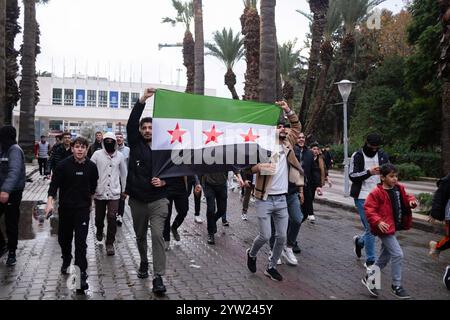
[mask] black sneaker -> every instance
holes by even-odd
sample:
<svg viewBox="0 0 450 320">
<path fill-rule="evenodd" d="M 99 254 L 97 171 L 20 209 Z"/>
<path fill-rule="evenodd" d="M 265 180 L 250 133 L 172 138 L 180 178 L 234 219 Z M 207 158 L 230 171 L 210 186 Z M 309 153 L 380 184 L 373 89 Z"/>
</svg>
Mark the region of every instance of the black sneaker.
<svg viewBox="0 0 450 320">
<path fill-rule="evenodd" d="M 16 256 L 15 252 L 10 251 L 8 255 L 8 257 L 6 263 L 7 266 L 14 266 L 16 263 Z"/>
<path fill-rule="evenodd" d="M 208 234 L 207 243 L 213 245 L 215 244 L 214 234 Z"/>
<path fill-rule="evenodd" d="M 357 257 L 357 258 L 361 258 L 362 254 L 362 252 L 361 252 L 363 248 L 358 242 L 359 242 L 360 236 L 356 235 L 353 237 L 354 247 L 354 252 Z"/>
<path fill-rule="evenodd" d="M 369 280 L 368 275 L 365 276 L 365 277 L 361 279 L 361 283 L 365 286 L 371 295 L 375 297 L 378 297 L 379 293 L 377 289 L 375 287 L 375 282 L 374 278 L 370 279 Z"/>
<path fill-rule="evenodd" d="M 153 280 L 153 285 L 152 292 L 158 295 L 162 295 L 166 292 L 166 288 L 163 283 L 162 277 L 159 275 L 157 275 Z"/>
<path fill-rule="evenodd" d="M 269 268 L 264 271 L 264 274 L 269 277 L 273 280 L 278 281 L 282 281 L 283 279 L 283 278 L 279 272 L 274 268 Z"/>
<path fill-rule="evenodd" d="M 256 257 L 251 257 L 250 254 L 250 249 L 249 247 L 246 251 L 247 255 L 247 266 L 249 270 L 253 273 L 255 273 L 257 271 L 256 262 Z"/>
<path fill-rule="evenodd" d="M 299 247 L 297 242 L 296 241 L 292 249 L 292 251 L 296 254 L 300 254 L 301 252 L 301 248 Z"/>
<path fill-rule="evenodd" d="M 171 228 L 171 229 L 173 236 L 176 241 L 180 241 L 181 239 L 179 234 L 177 230 L 177 227 L 176 229 L 173 225 Z"/>
<path fill-rule="evenodd" d="M 8 252 L 7 246 L 5 245 L 4 245 L 0 247 L 0 258 L 7 252 Z"/>
<path fill-rule="evenodd" d="M 86 272 L 81 272 L 80 281 L 80 289 L 83 290 L 87 290 L 89 287 L 87 280 L 88 276 Z"/>
<path fill-rule="evenodd" d="M 411 297 L 402 286 L 396 286 L 392 285 L 391 287 L 391 291 L 397 298 L 402 299 L 410 299 Z"/>
<path fill-rule="evenodd" d="M 148 262 L 141 262 L 140 265 L 140 267 L 137 274 L 138 278 L 143 279 L 147 278 L 149 277 L 148 270 Z"/>
<path fill-rule="evenodd" d="M 445 270 L 443 278 L 443 282 L 447 289 L 450 290 L 450 265 L 448 265 Z"/>
<path fill-rule="evenodd" d="M 229 222 L 226 220 L 222 220 L 222 224 L 223 226 L 227 226 L 228 227 L 229 226 Z"/>
<path fill-rule="evenodd" d="M 116 223 L 118 227 L 121 227 L 123 223 L 123 219 L 121 215 L 117 215 L 116 219 Z"/>
</svg>

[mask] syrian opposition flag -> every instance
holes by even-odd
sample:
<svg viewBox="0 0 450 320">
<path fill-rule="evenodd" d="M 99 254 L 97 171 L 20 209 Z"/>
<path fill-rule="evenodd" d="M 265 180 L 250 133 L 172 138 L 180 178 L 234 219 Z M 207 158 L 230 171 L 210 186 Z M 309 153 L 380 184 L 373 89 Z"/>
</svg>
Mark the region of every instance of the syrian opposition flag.
<svg viewBox="0 0 450 320">
<path fill-rule="evenodd" d="M 155 94 L 152 129 L 152 154 L 153 176 L 163 178 L 226 171 L 241 168 L 265 161 L 276 146 L 276 126 L 281 110 L 275 105 L 190 94 L 158 89 Z"/>
</svg>

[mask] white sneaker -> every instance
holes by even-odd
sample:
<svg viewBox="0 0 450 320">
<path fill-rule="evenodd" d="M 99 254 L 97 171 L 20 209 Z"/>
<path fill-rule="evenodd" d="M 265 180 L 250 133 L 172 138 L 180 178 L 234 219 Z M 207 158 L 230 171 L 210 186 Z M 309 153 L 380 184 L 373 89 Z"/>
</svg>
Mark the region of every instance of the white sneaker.
<svg viewBox="0 0 450 320">
<path fill-rule="evenodd" d="M 307 219 L 310 223 L 315 223 L 316 219 L 314 215 L 309 215 Z"/>
<path fill-rule="evenodd" d="M 201 217 L 199 216 L 194 216 L 194 219 L 195 223 L 199 223 L 199 224 L 203 223 L 203 221 Z"/>
<path fill-rule="evenodd" d="M 282 265 L 283 263 L 280 257 L 277 262 L 277 265 Z M 272 251 L 270 251 L 269 260 L 271 259 L 272 255 Z"/>
<path fill-rule="evenodd" d="M 282 256 L 285 260 L 285 261 L 288 265 L 295 266 L 298 264 L 298 261 L 294 254 L 292 250 L 292 248 L 287 247 L 285 248 L 284 248 L 282 252 Z"/>
<path fill-rule="evenodd" d="M 439 258 L 439 254 L 440 252 L 436 249 L 437 243 L 436 241 L 430 241 L 429 244 L 429 249 L 430 247 L 429 254 L 432 258 L 437 260 Z"/>
<path fill-rule="evenodd" d="M 242 213 L 241 217 L 243 221 L 244 220 L 247 221 L 248 219 L 247 214 L 246 213 Z"/>
</svg>

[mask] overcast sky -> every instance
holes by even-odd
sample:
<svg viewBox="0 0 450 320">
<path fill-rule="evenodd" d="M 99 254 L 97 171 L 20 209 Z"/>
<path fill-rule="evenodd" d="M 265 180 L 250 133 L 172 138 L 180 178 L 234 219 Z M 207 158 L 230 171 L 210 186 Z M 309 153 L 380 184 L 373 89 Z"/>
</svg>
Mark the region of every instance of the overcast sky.
<svg viewBox="0 0 450 320">
<path fill-rule="evenodd" d="M 122 81 L 129 81 L 131 73 L 133 81 L 139 82 L 142 68 L 143 82 L 186 85 L 185 69 L 183 65 L 181 48 L 165 48 L 158 50 L 158 43 L 172 43 L 183 42 L 184 28 L 181 24 L 174 27 L 169 24 L 161 24 L 162 17 L 175 17 L 176 13 L 171 0 L 129 0 L 125 1 L 113 0 L 52 0 L 46 5 L 37 5 L 37 17 L 41 31 L 41 52 L 37 61 L 37 70 L 53 72 L 62 77 L 64 62 L 66 76 L 74 74 L 75 70 L 79 73 L 96 76 L 98 67 L 100 76 L 108 76 L 119 81 L 119 73 Z M 306 0 L 278 0 L 276 8 L 277 37 L 280 43 L 297 38 L 297 49 L 303 47 L 305 36 L 308 31 L 308 21 L 295 10 L 309 11 L 309 6 Z M 235 32 L 241 31 L 239 18 L 243 11 L 243 0 L 203 0 L 204 41 L 211 41 L 213 31 L 231 27 Z M 224 66 L 214 57 L 205 56 L 205 87 L 216 89 L 218 96 L 231 97 L 224 83 L 223 77 L 226 71 Z M 242 96 L 245 67 L 245 61 L 241 60 L 235 67 L 238 94 Z M 388 0 L 379 7 L 399 12 L 403 5 L 403 0 Z M 306 56 L 309 52 L 305 50 L 301 53 Z M 193 32 L 193 21 L 191 31 Z"/>
</svg>

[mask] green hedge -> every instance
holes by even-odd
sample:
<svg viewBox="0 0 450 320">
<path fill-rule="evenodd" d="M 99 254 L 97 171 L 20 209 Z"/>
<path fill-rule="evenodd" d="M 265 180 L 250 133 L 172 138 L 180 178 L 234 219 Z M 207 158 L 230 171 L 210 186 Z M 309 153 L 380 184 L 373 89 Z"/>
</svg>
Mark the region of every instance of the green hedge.
<svg viewBox="0 0 450 320">
<path fill-rule="evenodd" d="M 391 162 L 396 165 L 407 164 L 413 164 L 419 167 L 422 172 L 422 176 L 439 178 L 441 176 L 440 171 L 441 156 L 439 152 L 409 151 L 406 146 L 396 145 L 398 146 L 388 146 L 384 148 L 385 152 L 389 155 Z M 343 144 L 338 145 L 332 145 L 331 150 L 333 154 L 335 166 L 337 168 L 343 167 Z M 349 157 L 362 146 L 356 145 L 349 145 Z M 404 170 L 413 170 L 408 168 Z"/>
<path fill-rule="evenodd" d="M 424 174 L 420 167 L 414 164 L 410 163 L 404 163 L 396 165 L 396 166 L 399 172 L 399 179 L 402 180 L 406 180 L 410 181 L 417 180 L 421 177 L 425 175 Z"/>
</svg>

